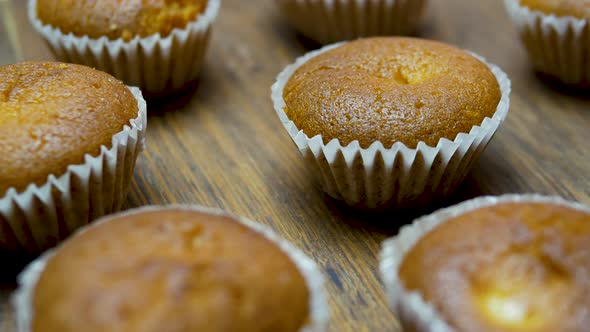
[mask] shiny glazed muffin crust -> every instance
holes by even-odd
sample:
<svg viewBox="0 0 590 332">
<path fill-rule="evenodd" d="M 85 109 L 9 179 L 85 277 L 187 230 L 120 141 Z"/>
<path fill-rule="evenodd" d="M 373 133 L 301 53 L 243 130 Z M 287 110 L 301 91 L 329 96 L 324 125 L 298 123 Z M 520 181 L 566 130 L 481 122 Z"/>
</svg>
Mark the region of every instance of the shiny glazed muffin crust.
<svg viewBox="0 0 590 332">
<path fill-rule="evenodd" d="M 347 43 L 320 54 L 306 62 L 289 78 L 282 95 L 287 106 L 283 109 L 290 120 L 309 137 L 321 134 L 325 144 L 336 137 L 343 146 L 357 139 L 362 147 L 366 148 L 376 141 L 380 141 L 387 149 L 398 141 L 413 149 L 421 141 L 435 147 L 441 138 L 453 139 L 461 132 L 468 133 L 473 126 L 481 124 L 485 117 L 493 117 L 501 97 L 501 92 L 497 80 L 488 66 L 466 52 L 442 43 L 418 39 L 395 37 L 361 39 Z"/>
<path fill-rule="evenodd" d="M 105 73 L 84 66 L 54 62 L 25 62 L 0 67 L 0 197 L 12 186 L 18 191 L 22 191 L 31 183 L 42 185 L 50 174 L 59 176 L 65 172 L 68 166 L 83 163 L 85 154 L 98 155 L 101 146 L 111 147 L 112 137 L 137 117 L 138 111 L 137 100 L 123 83 Z"/>
<path fill-rule="evenodd" d="M 425 301 L 431 303 L 447 323 L 457 331 L 467 331 L 576 332 L 587 331 L 590 321 L 590 220 L 590 214 L 566 207 L 544 203 L 504 203 L 468 212 L 445 222 L 424 236 L 406 255 L 399 270 L 399 277 L 407 290 L 420 292 Z"/>
<path fill-rule="evenodd" d="M 305 280 L 293 262 L 278 246 L 257 232 L 226 216 L 219 216 L 193 211 L 168 209 L 121 216 L 91 228 L 65 242 L 48 261 L 34 290 L 32 330 L 36 332 L 53 331 L 108 331 L 131 332 L 153 331 L 182 332 L 202 331 L 297 332 L 306 322 L 309 311 L 309 296 Z"/>
<path fill-rule="evenodd" d="M 531 9 L 540 11 L 548 15 L 565 16 L 570 16 L 586 20 L 590 19 L 590 0 L 520 0 L 521 5 L 525 6 Z"/>
<path fill-rule="evenodd" d="M 169 35 L 174 28 L 184 29 L 190 21 L 195 20 L 197 16 L 206 9 L 207 0 L 106 0 L 100 1 L 80 0 L 37 0 L 37 16 L 44 24 L 48 24 L 60 29 L 65 34 L 72 33 L 77 36 L 88 36 L 92 38 L 99 38 L 105 36 L 112 40 L 122 38 L 128 42 L 136 36 L 144 37 L 158 33 L 163 37 Z"/>
</svg>

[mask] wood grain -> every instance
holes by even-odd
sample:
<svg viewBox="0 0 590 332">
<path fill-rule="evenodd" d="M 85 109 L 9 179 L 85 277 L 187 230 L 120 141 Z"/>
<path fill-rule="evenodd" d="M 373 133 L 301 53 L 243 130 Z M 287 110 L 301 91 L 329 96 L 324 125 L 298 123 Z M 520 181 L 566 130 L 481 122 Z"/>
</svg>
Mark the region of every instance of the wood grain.
<svg viewBox="0 0 590 332">
<path fill-rule="evenodd" d="M 439 205 L 425 210 L 370 214 L 353 211 L 325 197 L 274 113 L 270 100 L 270 87 L 279 71 L 296 57 L 318 46 L 299 36 L 285 24 L 270 0 L 223 0 L 221 14 L 216 24 L 213 41 L 198 85 L 178 96 L 150 102 L 147 149 L 139 159 L 128 202 L 128 208 L 150 204 L 186 203 L 218 207 L 266 224 L 314 258 L 326 271 L 332 316 L 330 331 L 398 331 L 396 320 L 387 307 L 377 272 L 377 258 L 380 241 L 396 233 L 400 225 L 434 209 L 476 196 L 490 194 L 536 192 L 561 196 L 590 204 L 590 155 L 587 142 L 590 137 L 590 97 L 547 83 L 534 74 L 500 1 L 433 0 L 420 35 L 458 45 L 478 53 L 504 69 L 514 81 L 510 115 L 457 194 Z M 10 10 L 16 24 L 19 46 L 25 59 L 46 59 L 52 56 L 27 22 L 24 1 L 14 0 L 12 8 L 2 6 L 1 11 Z M 0 331 L 13 331 L 12 312 L 8 305 L 8 295 L 14 286 L 0 288 Z M 7 24 L 0 24 L 0 64 L 20 60 L 12 45 L 7 42 Z M 5 278 L 12 279 L 13 273 L 2 271 Z"/>
</svg>

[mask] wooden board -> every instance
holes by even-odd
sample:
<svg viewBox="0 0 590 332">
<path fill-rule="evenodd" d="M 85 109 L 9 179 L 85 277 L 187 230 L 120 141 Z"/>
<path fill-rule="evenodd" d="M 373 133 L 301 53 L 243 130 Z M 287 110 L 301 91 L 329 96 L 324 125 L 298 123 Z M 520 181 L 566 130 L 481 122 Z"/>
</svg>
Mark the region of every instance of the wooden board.
<svg viewBox="0 0 590 332">
<path fill-rule="evenodd" d="M 330 331 L 398 331 L 397 322 L 387 307 L 377 270 L 377 259 L 380 241 L 396 233 L 400 225 L 435 208 L 424 210 L 373 214 L 355 212 L 325 197 L 273 111 L 269 96 L 276 74 L 297 56 L 318 47 L 292 31 L 281 18 L 271 0 L 224 0 L 199 86 L 180 97 L 149 104 L 149 117 L 147 149 L 138 161 L 127 208 L 149 204 L 194 203 L 221 208 L 266 224 L 314 258 L 326 272 L 332 317 Z M 480 54 L 507 71 L 513 82 L 511 113 L 456 195 L 442 205 L 481 195 L 492 194 L 534 192 L 557 195 L 590 204 L 590 153 L 587 146 L 590 135 L 590 99 L 543 82 L 534 74 L 500 1 L 432 0 L 421 36 L 452 43 Z M 50 53 L 27 23 L 24 0 L 13 0 L 12 4 L 0 0 L 3 15 L 0 24 L 0 64 L 26 59 L 51 59 Z M 15 286 L 9 283 L 0 288 L 0 331 L 13 331 L 12 312 L 8 304 L 8 296 Z M 5 279 L 13 279 L 13 273 L 4 268 L 1 273 Z M 6 37 L 11 34 L 19 37 L 12 41 Z"/>
</svg>

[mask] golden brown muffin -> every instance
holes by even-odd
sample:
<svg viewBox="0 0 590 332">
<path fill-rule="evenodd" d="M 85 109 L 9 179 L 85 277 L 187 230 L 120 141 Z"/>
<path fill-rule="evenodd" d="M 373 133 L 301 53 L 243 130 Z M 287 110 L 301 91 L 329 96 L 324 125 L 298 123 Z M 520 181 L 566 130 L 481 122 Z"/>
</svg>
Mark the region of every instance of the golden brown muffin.
<svg viewBox="0 0 590 332">
<path fill-rule="evenodd" d="M 98 155 L 101 146 L 111 147 L 112 137 L 133 119 L 137 117 L 138 111 L 137 101 L 125 85 L 108 74 L 84 66 L 54 62 L 25 62 L 0 67 L 0 197 L 12 186 L 19 192 L 31 183 L 42 185 L 50 174 L 58 176 L 64 173 L 68 166 L 83 163 L 85 154 Z"/>
<path fill-rule="evenodd" d="M 304 325 L 308 316 L 308 291 L 305 281 L 297 268 L 287 255 L 272 242 L 260 234 L 228 217 L 212 215 L 194 211 L 168 209 L 121 216 L 92 228 L 65 242 L 48 262 L 34 291 L 32 328 L 34 332 L 57 331 L 108 331 L 131 332 L 156 331 L 179 332 L 206 331 L 210 332 L 223 331 L 263 332 L 270 331 L 296 332 Z"/>
<path fill-rule="evenodd" d="M 565 16 L 570 16 L 582 19 L 590 19 L 590 0 L 520 0 L 521 4 L 531 9 L 540 11 L 548 15 Z"/>
<path fill-rule="evenodd" d="M 80 0 L 37 0 L 37 15 L 42 22 L 58 28 L 65 34 L 72 33 L 77 36 L 87 35 L 91 38 L 99 38 L 106 35 L 109 39 L 122 38 L 127 41 L 131 40 L 135 36 L 145 37 L 157 33 L 164 37 L 170 34 L 174 28 L 184 29 L 190 21 L 194 21 L 198 14 L 202 13 L 206 9 L 207 0 L 104 0 L 100 1 Z"/>
<path fill-rule="evenodd" d="M 344 146 L 357 139 L 364 149 L 378 140 L 387 148 L 399 141 L 414 149 L 420 141 L 435 147 L 441 138 L 453 139 L 461 132 L 468 133 L 474 125 L 478 125 L 487 117 L 492 117 L 501 98 L 501 93 L 497 80 L 487 65 L 462 50 L 437 42 L 412 38 L 386 37 L 361 39 L 348 43 L 314 57 L 301 66 L 289 79 L 284 89 L 283 95 L 286 105 L 284 110 L 289 119 L 310 138 L 321 133 L 325 144 L 337 137 Z"/>
<path fill-rule="evenodd" d="M 590 325 L 590 222 L 590 214 L 562 206 L 544 203 L 504 203 L 469 212 L 446 222 L 423 237 L 405 257 L 399 272 L 400 278 L 407 289 L 419 291 L 427 302 L 432 303 L 447 322 L 457 331 L 472 332 L 504 331 L 537 332 L 587 332 Z"/>
</svg>

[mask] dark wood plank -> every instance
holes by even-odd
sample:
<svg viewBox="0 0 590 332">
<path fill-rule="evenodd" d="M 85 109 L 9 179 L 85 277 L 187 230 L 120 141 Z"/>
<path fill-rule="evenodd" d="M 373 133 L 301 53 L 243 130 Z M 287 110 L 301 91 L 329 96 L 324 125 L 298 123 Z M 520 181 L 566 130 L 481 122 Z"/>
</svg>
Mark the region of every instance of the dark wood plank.
<svg viewBox="0 0 590 332">
<path fill-rule="evenodd" d="M 138 163 L 127 207 L 170 203 L 199 204 L 222 208 L 268 225 L 317 260 L 326 272 L 332 313 L 330 331 L 398 331 L 396 320 L 387 308 L 377 271 L 377 257 L 380 241 L 397 232 L 398 226 L 437 207 L 424 210 L 370 214 L 353 211 L 325 197 L 274 113 L 269 97 L 270 87 L 279 71 L 296 57 L 318 46 L 298 35 L 285 24 L 270 0 L 260 0 L 255 4 L 241 0 L 224 0 L 206 63 L 198 86 L 178 97 L 150 103 L 148 146 Z M 467 3 L 462 0 L 433 0 L 420 35 L 452 43 L 480 54 L 502 67 L 513 81 L 511 114 L 456 195 L 438 206 L 444 206 L 479 195 L 519 192 L 535 192 L 558 195 L 590 204 L 590 158 L 586 142 L 590 128 L 590 99 L 547 83 L 534 74 L 500 1 L 488 0 Z M 49 52 L 27 22 L 24 1 L 16 0 L 12 10 L 24 59 L 51 58 Z M 11 313 L 7 304 L 10 286 L 0 291 L 0 330 L 12 331 Z M 0 64 L 16 61 L 14 50 L 6 51 L 6 28 L 0 28 Z"/>
</svg>

